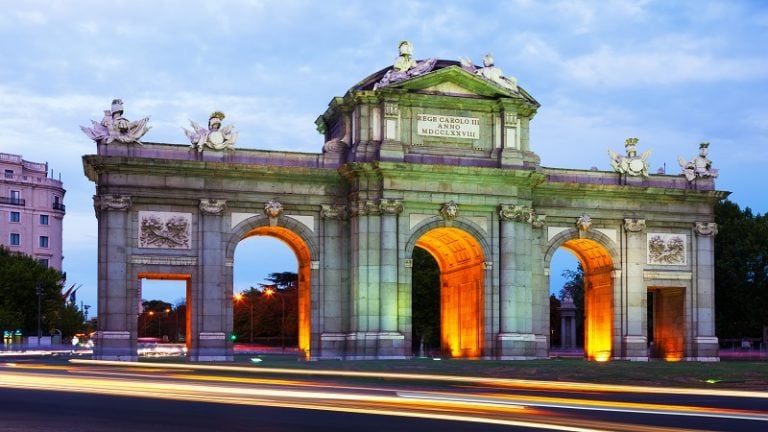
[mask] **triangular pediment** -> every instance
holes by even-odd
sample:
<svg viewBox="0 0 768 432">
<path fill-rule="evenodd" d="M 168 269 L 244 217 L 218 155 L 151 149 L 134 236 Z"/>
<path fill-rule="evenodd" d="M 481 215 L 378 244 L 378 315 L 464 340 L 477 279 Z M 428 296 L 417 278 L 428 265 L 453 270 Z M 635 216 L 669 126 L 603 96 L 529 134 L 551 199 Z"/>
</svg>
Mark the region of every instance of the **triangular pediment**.
<svg viewBox="0 0 768 432">
<path fill-rule="evenodd" d="M 514 91 L 496 84 L 477 75 L 465 70 L 458 66 L 452 65 L 399 82 L 388 85 L 386 88 L 409 90 L 415 92 L 431 93 L 458 96 L 477 96 L 491 98 L 505 97 L 525 100 L 538 106 L 537 102 L 526 92 L 518 86 L 518 91 Z"/>
<path fill-rule="evenodd" d="M 516 91 L 510 89 L 463 69 L 458 61 L 438 59 L 435 63 L 434 69 L 429 72 L 400 81 L 382 85 L 381 80 L 392 68 L 391 66 L 380 70 L 370 75 L 351 88 L 349 92 L 362 91 L 378 91 L 385 92 L 389 89 L 399 92 L 405 91 L 410 92 L 463 97 L 500 98 L 509 98 L 521 100 L 535 107 L 541 106 L 527 91 L 518 86 Z"/>
</svg>

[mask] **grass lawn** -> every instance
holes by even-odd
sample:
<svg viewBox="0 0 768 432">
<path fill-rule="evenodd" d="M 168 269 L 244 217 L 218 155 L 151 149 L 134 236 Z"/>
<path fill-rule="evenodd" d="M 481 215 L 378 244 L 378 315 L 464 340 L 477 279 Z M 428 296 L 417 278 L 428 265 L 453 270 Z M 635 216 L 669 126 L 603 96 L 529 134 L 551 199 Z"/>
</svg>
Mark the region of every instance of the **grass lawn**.
<svg viewBox="0 0 768 432">
<path fill-rule="evenodd" d="M 523 361 L 424 359 L 402 360 L 380 360 L 346 361 L 342 360 L 298 361 L 294 356 L 268 355 L 236 356 L 236 365 L 251 365 L 255 368 L 282 368 L 374 372 L 413 373 L 540 380 L 656 386 L 683 387 L 736 388 L 768 391 L 768 362 L 739 361 L 703 362 L 675 362 L 653 361 L 644 362 L 614 361 L 602 363 L 588 361 L 581 359 L 556 359 Z M 256 363 L 252 362 L 253 357 L 261 360 Z"/>
</svg>

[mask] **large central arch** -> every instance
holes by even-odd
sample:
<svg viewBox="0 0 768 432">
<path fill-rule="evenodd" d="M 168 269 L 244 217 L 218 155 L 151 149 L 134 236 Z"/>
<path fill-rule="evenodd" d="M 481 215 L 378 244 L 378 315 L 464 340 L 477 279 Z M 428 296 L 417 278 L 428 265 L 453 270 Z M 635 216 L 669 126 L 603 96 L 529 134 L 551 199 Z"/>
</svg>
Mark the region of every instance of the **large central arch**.
<svg viewBox="0 0 768 432">
<path fill-rule="evenodd" d="M 459 228 L 447 226 L 437 226 L 423 229 L 417 234 L 414 245 L 427 251 L 434 257 L 440 270 L 440 328 L 441 350 L 452 357 L 472 358 L 481 357 L 485 345 L 484 336 L 484 317 L 485 257 L 482 245 L 472 234 Z M 412 257 L 413 247 L 408 252 Z"/>
</svg>

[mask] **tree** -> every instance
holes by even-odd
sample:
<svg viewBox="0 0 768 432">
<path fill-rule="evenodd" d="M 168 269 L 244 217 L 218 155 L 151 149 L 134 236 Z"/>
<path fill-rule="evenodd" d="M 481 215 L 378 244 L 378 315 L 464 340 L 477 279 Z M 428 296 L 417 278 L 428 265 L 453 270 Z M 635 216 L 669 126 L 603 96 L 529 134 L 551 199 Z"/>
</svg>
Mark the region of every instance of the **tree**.
<svg viewBox="0 0 768 432">
<path fill-rule="evenodd" d="M 167 335 L 169 339 L 175 339 L 178 332 L 175 325 L 171 325 L 171 323 L 176 323 L 176 317 L 172 304 L 162 300 L 142 300 L 142 306 L 143 312 L 139 315 L 138 327 L 139 337 L 153 337 L 162 338 Z"/>
<path fill-rule="evenodd" d="M 298 336 L 298 274 L 293 272 L 276 272 L 268 275 L 265 279 L 268 283 L 260 283 L 258 288 L 251 287 L 235 296 L 233 316 L 233 330 L 239 342 L 249 342 L 262 338 L 275 338 L 283 336 L 287 341 L 296 341 Z M 272 294 L 268 294 L 268 290 L 274 290 Z"/>
<path fill-rule="evenodd" d="M 8 250 L 5 246 L 0 246 L 0 330 L 10 330 L 21 329 L 25 335 L 37 335 L 38 317 L 38 297 L 37 288 L 40 287 L 40 314 L 42 335 L 48 335 L 54 329 L 62 330 L 64 336 L 70 336 L 82 330 L 84 317 L 75 305 L 67 305 L 62 297 L 61 290 L 64 283 L 64 275 L 57 270 L 43 265 L 31 256 Z"/>
<path fill-rule="evenodd" d="M 716 330 L 719 337 L 725 338 L 760 337 L 763 332 L 763 326 L 768 325 L 768 215 L 754 215 L 749 207 L 742 210 L 734 203 L 726 200 L 717 204 L 715 208 L 715 220 L 718 226 L 718 233 L 715 239 L 715 296 Z"/>
<path fill-rule="evenodd" d="M 576 308 L 576 315 L 575 319 L 576 327 L 576 342 L 577 346 L 583 345 L 584 335 L 584 272 L 580 262 L 575 270 L 567 270 L 563 271 L 562 276 L 567 280 L 559 293 L 559 299 L 562 303 L 566 296 L 570 296 Z"/>
<path fill-rule="evenodd" d="M 440 348 L 440 303 L 441 299 L 440 272 L 439 266 L 433 256 L 424 249 L 417 247 L 413 250 L 412 303 L 412 321 L 413 335 L 412 348 L 417 354 L 423 337 L 426 347 Z"/>
</svg>

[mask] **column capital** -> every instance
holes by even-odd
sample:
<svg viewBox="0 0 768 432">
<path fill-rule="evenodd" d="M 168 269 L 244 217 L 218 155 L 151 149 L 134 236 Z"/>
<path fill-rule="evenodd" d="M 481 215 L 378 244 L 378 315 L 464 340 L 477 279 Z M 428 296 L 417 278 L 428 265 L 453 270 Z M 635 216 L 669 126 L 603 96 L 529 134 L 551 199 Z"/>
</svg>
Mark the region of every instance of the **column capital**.
<svg viewBox="0 0 768 432">
<path fill-rule="evenodd" d="M 712 222 L 695 222 L 694 226 L 694 230 L 697 235 L 702 236 L 715 236 L 718 232 L 718 228 L 716 223 Z"/>
<path fill-rule="evenodd" d="M 103 210 L 127 211 L 132 205 L 131 197 L 129 195 L 113 194 L 109 194 L 105 195 L 97 195 L 93 196 L 94 203 L 94 207 L 97 213 Z"/>
<path fill-rule="evenodd" d="M 199 206 L 200 211 L 202 214 L 213 215 L 221 215 L 224 213 L 226 202 L 226 200 L 220 199 L 215 199 L 203 198 L 205 199 L 200 199 Z"/>
<path fill-rule="evenodd" d="M 321 205 L 321 209 L 320 213 L 322 218 L 327 219 L 338 220 L 342 220 L 346 219 L 347 215 L 347 210 L 346 206 L 342 205 L 331 204 L 329 205 Z"/>
<path fill-rule="evenodd" d="M 646 223 L 645 219 L 631 218 L 625 218 L 624 221 L 624 227 L 625 231 L 630 232 L 643 232 L 646 228 Z"/>
<path fill-rule="evenodd" d="M 381 214 L 386 215 L 396 215 L 402 213 L 403 209 L 403 204 L 401 200 L 391 199 L 383 199 L 380 203 L 379 207 Z"/>
</svg>

